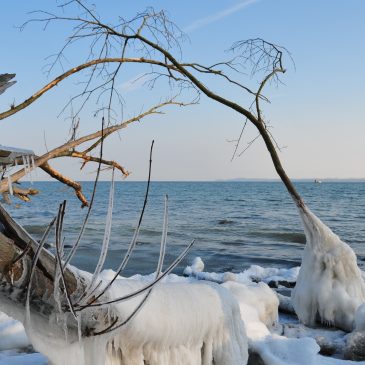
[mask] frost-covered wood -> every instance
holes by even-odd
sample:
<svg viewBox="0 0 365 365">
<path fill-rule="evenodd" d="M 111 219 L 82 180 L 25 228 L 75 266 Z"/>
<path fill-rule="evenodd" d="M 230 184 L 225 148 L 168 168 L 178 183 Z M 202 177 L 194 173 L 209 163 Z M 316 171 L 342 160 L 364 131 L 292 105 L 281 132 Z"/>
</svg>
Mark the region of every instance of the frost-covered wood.
<svg viewBox="0 0 365 365">
<path fill-rule="evenodd" d="M 23 322 L 28 335 L 36 349 L 49 357 L 52 364 L 84 365 L 142 365 L 147 364 L 156 365 L 243 365 L 247 363 L 247 339 L 238 304 L 229 290 L 216 284 L 204 282 L 188 283 L 163 283 L 156 286 L 148 300 L 130 322 L 114 331 L 101 334 L 116 318 L 120 323 L 128 319 L 140 302 L 140 295 L 121 302 L 98 306 L 98 301 L 92 306 L 79 309 L 76 320 L 67 308 L 66 295 L 55 295 L 56 258 L 43 248 L 35 268 L 30 293 L 29 311 L 25 304 L 29 279 L 38 245 L 0 206 L 1 231 L 0 236 L 0 310 Z M 65 281 L 72 299 L 76 304 L 91 281 L 91 275 L 69 267 L 65 272 Z M 140 281 L 118 278 L 99 300 L 109 301 L 131 293 L 144 287 L 146 283 Z M 104 275 L 97 278 L 102 281 L 99 291 L 106 287 L 114 275 L 108 277 Z"/>
<path fill-rule="evenodd" d="M 7 89 L 16 83 L 16 81 L 9 81 L 12 80 L 15 76 L 15 74 L 0 74 L 0 95 L 6 91 L 6 89 Z"/>
</svg>

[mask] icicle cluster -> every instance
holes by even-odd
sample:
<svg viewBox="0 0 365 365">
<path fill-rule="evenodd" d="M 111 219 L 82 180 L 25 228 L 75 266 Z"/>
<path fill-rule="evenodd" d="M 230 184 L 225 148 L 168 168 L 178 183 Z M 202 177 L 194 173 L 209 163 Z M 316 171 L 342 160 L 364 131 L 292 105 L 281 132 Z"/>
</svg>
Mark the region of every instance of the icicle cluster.
<svg viewBox="0 0 365 365">
<path fill-rule="evenodd" d="M 23 165 L 25 170 L 25 174 L 28 175 L 29 175 L 29 178 L 32 185 L 33 183 L 33 176 L 32 171 L 35 170 L 35 165 L 34 156 L 32 155 L 23 155 L 22 157 Z"/>
</svg>

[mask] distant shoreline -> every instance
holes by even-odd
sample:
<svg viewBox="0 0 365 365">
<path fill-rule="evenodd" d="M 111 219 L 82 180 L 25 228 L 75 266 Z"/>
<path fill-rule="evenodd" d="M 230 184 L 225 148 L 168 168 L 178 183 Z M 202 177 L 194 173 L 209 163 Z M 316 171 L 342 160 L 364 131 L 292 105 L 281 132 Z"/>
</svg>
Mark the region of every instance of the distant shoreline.
<svg viewBox="0 0 365 365">
<path fill-rule="evenodd" d="M 171 183 L 195 183 L 226 182 L 254 182 L 258 183 L 263 182 L 274 182 L 281 183 L 282 181 L 277 178 L 267 179 L 261 178 L 235 178 L 233 179 L 227 179 L 205 180 L 152 180 L 152 182 Z M 365 178 L 350 178 L 346 179 L 338 178 L 325 178 L 321 179 L 309 178 L 298 179 L 295 178 L 291 179 L 294 183 L 298 182 L 315 183 L 315 180 L 318 180 L 322 183 L 365 183 Z M 59 183 L 58 181 L 52 180 L 33 180 L 34 183 L 45 182 L 50 182 Z M 128 180 L 128 179 L 124 182 L 144 182 L 147 180 Z M 76 179 L 79 183 L 92 182 L 95 180 L 79 180 Z M 111 180 L 98 180 L 101 182 L 108 182 Z M 23 182 L 31 182 L 27 180 L 23 180 Z"/>
</svg>

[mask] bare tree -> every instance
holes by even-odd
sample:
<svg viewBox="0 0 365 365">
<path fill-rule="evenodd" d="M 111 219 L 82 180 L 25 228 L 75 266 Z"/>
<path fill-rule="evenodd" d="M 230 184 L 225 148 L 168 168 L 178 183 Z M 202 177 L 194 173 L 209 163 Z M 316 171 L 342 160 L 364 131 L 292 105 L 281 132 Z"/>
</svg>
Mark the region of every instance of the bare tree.
<svg viewBox="0 0 365 365">
<path fill-rule="evenodd" d="M 231 59 L 210 65 L 181 61 L 181 49 L 180 42 L 184 39 L 184 35 L 177 26 L 168 19 L 163 11 L 157 12 L 150 8 L 131 19 L 119 18 L 117 24 L 111 25 L 103 22 L 94 8 L 88 7 L 82 0 L 72 0 L 61 6 L 62 10 L 59 14 L 40 11 L 33 12 L 34 18 L 24 24 L 25 26 L 32 22 L 43 22 L 45 27 L 54 22 L 70 22 L 72 31 L 60 52 L 55 55 L 49 67 L 50 72 L 64 58 L 68 48 L 77 43 L 86 42 L 90 50 L 85 62 L 68 70 L 56 78 L 23 102 L 1 113 L 0 119 L 4 119 L 24 109 L 64 80 L 78 73 L 85 72 L 81 91 L 74 96 L 68 105 L 78 103 L 75 118 L 85 106 L 94 96 L 99 101 L 104 100 L 102 106 L 97 109 L 95 113 L 106 113 L 106 126 L 112 130 L 124 128 L 125 123 L 115 124 L 115 109 L 122 101 L 122 97 L 115 85 L 117 79 L 126 64 L 138 64 L 149 69 L 144 73 L 149 77 L 147 83 L 149 87 L 154 87 L 157 82 L 164 80 L 169 84 L 175 95 L 183 97 L 186 90 L 195 92 L 194 102 L 198 102 L 199 98 L 204 95 L 238 113 L 244 117 L 245 125 L 249 122 L 255 126 L 259 135 L 250 144 L 259 137 L 263 139 L 276 170 L 291 196 L 299 207 L 304 203 L 286 173 L 279 158 L 276 143 L 272 136 L 262 111 L 262 103 L 268 101 L 264 94 L 267 84 L 280 82 L 280 76 L 285 72 L 283 56 L 288 53 L 286 49 L 259 38 L 236 42 L 230 49 L 232 55 Z M 80 187 L 54 170 L 46 163 L 48 159 L 63 156 L 82 158 L 84 162 L 100 160 L 89 156 L 90 148 L 80 151 L 66 151 L 69 146 L 73 148 L 78 145 L 74 140 L 63 146 L 64 150 L 56 149 L 36 160 L 37 165 L 52 176 L 73 187 L 82 203 L 86 206 L 86 200 L 80 192 Z M 209 81 L 211 77 L 220 79 L 229 87 L 235 88 L 250 99 L 246 106 L 231 100 L 209 87 Z M 259 81 L 259 86 L 255 89 L 248 87 L 242 80 L 248 67 L 251 71 L 249 75 Z M 125 175 L 125 169 L 111 161 L 102 161 L 107 165 L 115 166 Z M 21 171 L 11 177 L 14 182 L 25 174 Z M 77 16 L 65 16 L 68 10 L 80 12 Z M 155 113 L 162 105 L 158 105 L 150 110 L 147 114 Z M 6 184 L 3 180 L 0 186 L 0 192 L 6 191 Z M 167 103 L 182 105 L 173 98 Z M 100 142 L 100 132 L 95 138 L 99 138 L 92 148 Z M 133 120 L 139 120 L 140 116 Z M 85 140 L 79 139 L 79 143 Z"/>
<path fill-rule="evenodd" d="M 81 185 L 51 167 L 49 161 L 56 158 L 65 157 L 81 159 L 84 165 L 90 162 L 98 163 L 98 174 L 102 165 L 119 170 L 125 177 L 129 173 L 120 163 L 105 159 L 102 153 L 102 145 L 110 135 L 147 116 L 161 113 L 164 107 L 170 105 L 183 106 L 198 102 L 203 95 L 233 110 L 243 116 L 243 125 L 250 123 L 254 125 L 267 148 L 277 172 L 298 207 L 303 207 L 304 203 L 281 165 L 276 145 L 262 111 L 262 102 L 269 102 L 264 93 L 266 86 L 271 83 L 278 83 L 285 70 L 283 57 L 288 52 L 283 48 L 259 38 L 237 42 L 231 48 L 232 58 L 209 65 L 183 61 L 180 44 L 184 36 L 177 26 L 168 19 L 163 11 L 157 12 L 150 8 L 131 19 L 119 18 L 117 24 L 111 25 L 103 22 L 95 10 L 80 0 L 71 0 L 63 5 L 59 14 L 37 11 L 29 22 L 41 22 L 47 26 L 54 22 L 69 22 L 73 30 L 60 52 L 54 56 L 49 72 L 61 61 L 71 45 L 87 42 L 90 52 L 81 63 L 61 74 L 24 101 L 0 113 L 0 119 L 5 119 L 21 111 L 45 95 L 64 80 L 78 74 L 84 77 L 80 83 L 81 89 L 64 108 L 73 105 L 76 109 L 73 119 L 71 139 L 61 146 L 55 148 L 35 159 L 35 168 L 39 167 L 51 176 L 74 189 L 83 206 L 89 205 L 88 215 L 92 206 L 93 194 L 89 202 L 82 192 Z M 39 245 L 0 207 L 0 219 L 4 228 L 0 236 L 0 267 L 3 288 L 18 289 L 19 295 L 14 301 L 21 307 L 25 305 L 31 306 L 32 310 L 45 318 L 56 309 L 59 313 L 68 314 L 71 319 L 69 325 L 77 331 L 77 319 L 80 312 L 100 307 L 98 314 L 82 328 L 82 336 L 87 337 L 113 331 L 128 322 L 146 301 L 153 286 L 172 270 L 191 246 L 192 242 L 162 274 L 162 267 L 167 237 L 162 238 L 160 254 L 154 280 L 136 293 L 110 301 L 105 296 L 108 287 L 101 289 L 97 280 L 107 248 L 107 243 L 103 244 L 99 261 L 91 281 L 77 275 L 67 266 L 79 245 L 87 220 L 83 223 L 79 236 L 70 252 L 65 257 L 62 235 L 62 226 L 66 203 L 62 203 L 56 219 L 49 224 L 56 227 L 56 256 L 50 255 L 43 247 L 49 229 Z M 154 88 L 159 81 L 169 84 L 171 95 L 153 107 L 131 119 L 124 121 L 115 111 L 123 101 L 116 85 L 119 76 L 126 64 L 136 64 L 143 68 L 144 75 L 148 76 L 146 86 Z M 101 130 L 77 139 L 76 134 L 79 115 L 86 105 L 98 101 L 96 115 L 104 116 Z M 108 317 L 106 306 L 118 301 L 126 300 L 141 294 L 145 294 L 129 318 L 122 320 L 116 316 Z M 242 105 L 213 90 L 209 85 L 212 79 L 218 79 L 228 87 L 233 88 L 249 99 L 246 105 Z M 143 207 L 136 232 L 113 280 L 121 273 L 133 252 L 144 211 Z M 15 183 L 28 172 L 23 168 L 0 181 L 0 193 L 8 193 L 8 177 Z M 251 71 L 250 76 L 260 80 L 257 88 L 251 88 L 243 80 L 248 67 Z M 13 190 L 20 198 L 29 199 L 32 190 Z M 15 299 L 4 290 L 2 294 L 2 300 L 11 302 Z M 64 16 L 69 10 L 80 15 Z M 30 286 L 35 279 L 37 286 Z"/>
</svg>

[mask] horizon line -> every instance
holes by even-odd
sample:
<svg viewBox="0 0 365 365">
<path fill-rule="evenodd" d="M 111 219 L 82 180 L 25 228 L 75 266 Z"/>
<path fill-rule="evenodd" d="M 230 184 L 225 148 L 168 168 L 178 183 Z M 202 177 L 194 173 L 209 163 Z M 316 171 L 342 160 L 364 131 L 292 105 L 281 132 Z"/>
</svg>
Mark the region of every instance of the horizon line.
<svg viewBox="0 0 365 365">
<path fill-rule="evenodd" d="M 182 180 L 177 180 L 151 179 L 151 182 L 229 182 L 252 181 L 257 182 L 264 181 L 279 182 L 283 181 L 279 178 L 230 178 L 228 179 L 200 179 L 194 180 L 190 179 Z M 321 181 L 319 182 L 328 181 L 361 181 L 365 181 L 365 177 L 357 178 L 342 178 L 337 177 L 321 178 L 291 178 L 292 181 Z M 134 180 L 122 179 L 114 182 L 143 182 L 147 181 L 146 179 Z M 48 180 L 33 180 L 33 183 L 42 182 L 60 182 L 55 179 L 50 179 Z M 76 181 L 81 182 L 93 182 L 96 180 L 79 180 L 75 179 Z M 99 182 L 110 182 L 110 179 L 99 179 Z M 31 183 L 31 180 L 23 180 L 23 182 L 27 182 Z"/>
</svg>

